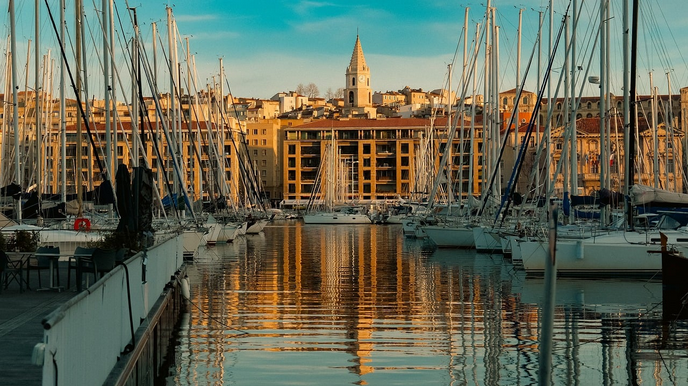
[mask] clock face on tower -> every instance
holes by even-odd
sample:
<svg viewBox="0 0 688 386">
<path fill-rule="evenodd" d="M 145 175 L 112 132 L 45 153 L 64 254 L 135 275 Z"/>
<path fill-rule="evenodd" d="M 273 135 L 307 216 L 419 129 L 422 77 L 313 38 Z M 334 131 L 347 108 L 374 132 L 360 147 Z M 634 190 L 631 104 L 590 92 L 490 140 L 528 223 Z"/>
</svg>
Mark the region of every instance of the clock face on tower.
<svg viewBox="0 0 688 386">
<path fill-rule="evenodd" d="M 365 75 L 361 75 L 358 77 L 359 83 L 364 83 L 366 78 Z"/>
</svg>

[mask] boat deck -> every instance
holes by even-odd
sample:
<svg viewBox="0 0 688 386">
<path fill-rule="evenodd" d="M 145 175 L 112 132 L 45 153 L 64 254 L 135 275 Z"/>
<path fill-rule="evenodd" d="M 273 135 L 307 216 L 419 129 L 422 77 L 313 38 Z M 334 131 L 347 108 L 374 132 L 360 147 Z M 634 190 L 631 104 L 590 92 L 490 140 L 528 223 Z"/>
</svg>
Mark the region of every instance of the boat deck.
<svg viewBox="0 0 688 386">
<path fill-rule="evenodd" d="M 42 368 L 31 363 L 33 348 L 36 344 L 43 341 L 43 328 L 41 320 L 76 294 L 75 280 L 72 276 L 71 288 L 60 292 L 53 290 L 37 291 L 38 285 L 38 273 L 42 274 L 42 284 L 47 287 L 49 283 L 49 277 L 48 270 L 31 271 L 29 283 L 31 289 L 20 293 L 18 282 L 12 282 L 7 289 L 3 288 L 0 299 L 0 384 L 5 386 L 14 385 L 40 385 L 42 381 Z M 67 280 L 67 262 L 59 262 L 60 284 L 66 288 Z"/>
</svg>

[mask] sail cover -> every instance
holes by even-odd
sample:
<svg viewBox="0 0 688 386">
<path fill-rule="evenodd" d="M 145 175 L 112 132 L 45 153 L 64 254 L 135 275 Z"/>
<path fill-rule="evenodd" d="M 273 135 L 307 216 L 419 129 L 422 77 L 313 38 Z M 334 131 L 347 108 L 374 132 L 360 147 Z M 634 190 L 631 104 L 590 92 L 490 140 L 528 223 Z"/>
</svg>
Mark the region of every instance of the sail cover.
<svg viewBox="0 0 688 386">
<path fill-rule="evenodd" d="M 674 192 L 637 184 L 631 188 L 630 194 L 632 205 L 656 206 L 665 207 L 688 207 L 688 194 Z"/>
</svg>

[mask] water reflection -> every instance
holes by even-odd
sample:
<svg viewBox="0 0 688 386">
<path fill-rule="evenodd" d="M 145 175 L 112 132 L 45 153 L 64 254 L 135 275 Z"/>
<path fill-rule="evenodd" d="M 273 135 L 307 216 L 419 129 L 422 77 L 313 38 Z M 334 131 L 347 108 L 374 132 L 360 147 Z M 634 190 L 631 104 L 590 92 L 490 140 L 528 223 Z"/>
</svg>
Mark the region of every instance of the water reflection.
<svg viewBox="0 0 688 386">
<path fill-rule="evenodd" d="M 525 277 L 501 257 L 456 250 L 433 250 L 420 241 L 404 239 L 398 226 L 317 226 L 285 221 L 266 228 L 265 234 L 236 239 L 234 243 L 203 251 L 189 271 L 194 305 L 187 321 L 183 322 L 168 385 L 223 384 L 297 384 L 301 385 L 342 384 L 445 384 L 528 385 L 537 383 L 539 322 L 541 313 L 543 279 Z M 685 322 L 661 322 L 661 282 L 630 280 L 558 280 L 553 359 L 554 384 L 660 384 L 682 384 L 688 381 L 688 360 L 685 349 L 688 328 Z"/>
</svg>

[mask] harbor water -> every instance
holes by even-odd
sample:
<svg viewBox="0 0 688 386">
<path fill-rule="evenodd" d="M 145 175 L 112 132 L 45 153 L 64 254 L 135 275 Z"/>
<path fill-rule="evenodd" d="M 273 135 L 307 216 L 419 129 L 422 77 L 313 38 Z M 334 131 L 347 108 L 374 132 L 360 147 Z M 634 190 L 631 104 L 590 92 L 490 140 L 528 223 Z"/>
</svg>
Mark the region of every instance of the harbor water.
<svg viewBox="0 0 688 386">
<path fill-rule="evenodd" d="M 543 319 L 544 279 L 527 277 L 501 255 L 484 255 L 471 251 L 433 248 L 425 241 L 404 238 L 398 225 L 305 225 L 297 221 L 273 222 L 262 234 L 239 237 L 233 243 L 202 249 L 188 271 L 191 287 L 191 301 L 178 332 L 166 385 L 500 385 L 529 385 L 538 383 L 540 328 Z M 552 383 L 556 385 L 688 385 L 688 321 L 663 317 L 661 280 L 635 279 L 581 279 L 559 278 L 557 282 L 552 351 Z"/>
</svg>

